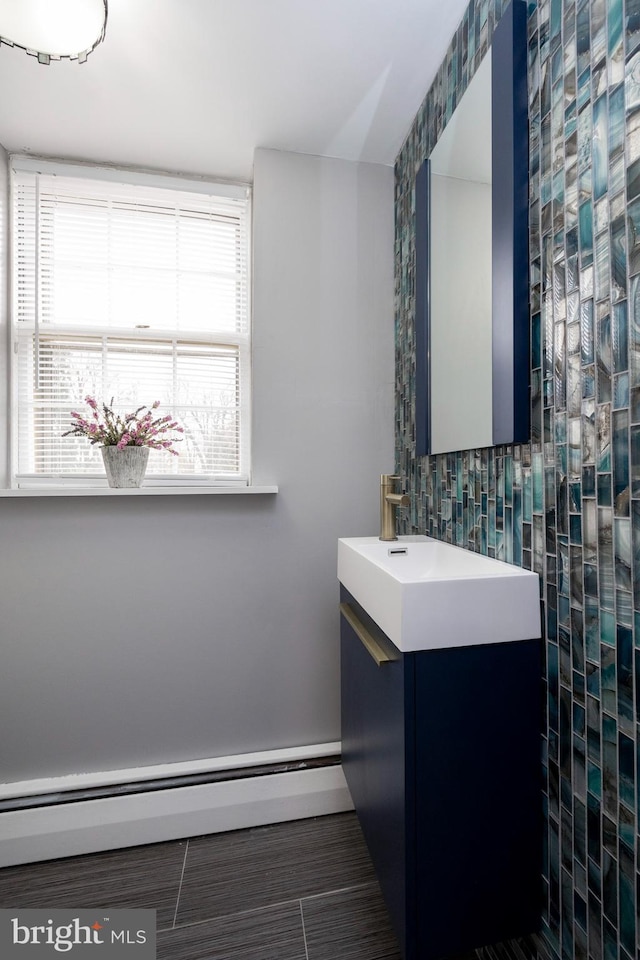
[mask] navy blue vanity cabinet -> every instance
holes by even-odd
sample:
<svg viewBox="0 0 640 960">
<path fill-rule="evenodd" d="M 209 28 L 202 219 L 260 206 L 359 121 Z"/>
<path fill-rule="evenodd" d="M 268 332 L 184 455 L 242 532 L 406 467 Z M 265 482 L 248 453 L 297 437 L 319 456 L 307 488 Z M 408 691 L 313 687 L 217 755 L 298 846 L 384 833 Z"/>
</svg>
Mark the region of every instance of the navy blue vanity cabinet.
<svg viewBox="0 0 640 960">
<path fill-rule="evenodd" d="M 372 858 L 397 937 L 404 953 L 405 941 L 412 939 L 415 912 L 411 898 L 415 894 L 407 877 L 415 875 L 414 846 L 411 838 L 413 823 L 413 790 L 407 779 L 413 780 L 414 725 L 413 720 L 413 659 L 400 653 L 342 587 L 341 621 L 342 763 L 356 811 Z M 389 657 L 389 661 L 379 666 L 349 620 L 354 614 Z"/>
<path fill-rule="evenodd" d="M 405 960 L 432 960 L 536 931 L 539 925 L 541 889 L 542 813 L 540 758 L 541 684 L 541 640 L 536 640 L 400 653 L 342 586 L 341 591 L 342 744 L 344 773 Z"/>
</svg>

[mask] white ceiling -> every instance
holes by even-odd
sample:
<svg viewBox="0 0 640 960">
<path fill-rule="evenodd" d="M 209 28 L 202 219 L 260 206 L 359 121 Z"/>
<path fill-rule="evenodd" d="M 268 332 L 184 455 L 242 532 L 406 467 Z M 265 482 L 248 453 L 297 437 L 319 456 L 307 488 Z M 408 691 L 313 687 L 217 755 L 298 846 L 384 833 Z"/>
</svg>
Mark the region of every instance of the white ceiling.
<svg viewBox="0 0 640 960">
<path fill-rule="evenodd" d="M 392 165 L 469 0 L 110 0 L 106 38 L 83 65 L 63 60 L 45 67 L 17 48 L 0 46 L 0 143 L 9 151 L 123 164 L 249 181 L 254 149 L 259 146 Z"/>
</svg>

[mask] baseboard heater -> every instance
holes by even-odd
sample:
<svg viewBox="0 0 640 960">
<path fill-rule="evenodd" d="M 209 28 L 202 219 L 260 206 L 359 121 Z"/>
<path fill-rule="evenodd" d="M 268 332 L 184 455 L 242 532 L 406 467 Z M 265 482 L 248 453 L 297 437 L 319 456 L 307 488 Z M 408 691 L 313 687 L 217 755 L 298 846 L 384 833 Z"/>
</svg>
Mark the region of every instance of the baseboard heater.
<svg viewBox="0 0 640 960">
<path fill-rule="evenodd" d="M 93 775 L 83 775 L 0 786 L 0 866 L 5 866 L 170 840 L 328 814 L 353 809 L 340 762 L 339 744 L 319 745 L 316 756 L 311 746 L 246 755 L 246 764 L 241 756 L 155 767 L 116 771 Z"/>
<path fill-rule="evenodd" d="M 296 771 L 319 769 L 340 765 L 341 758 L 338 754 L 303 761 L 275 763 L 241 767 L 219 771 L 211 771 L 207 773 L 188 774 L 80 789 L 45 793 L 0 800 L 0 813 L 15 810 L 22 810 L 61 804 L 67 804 L 82 801 L 125 796 L 156 791 L 180 788 L 288 773 Z"/>
</svg>

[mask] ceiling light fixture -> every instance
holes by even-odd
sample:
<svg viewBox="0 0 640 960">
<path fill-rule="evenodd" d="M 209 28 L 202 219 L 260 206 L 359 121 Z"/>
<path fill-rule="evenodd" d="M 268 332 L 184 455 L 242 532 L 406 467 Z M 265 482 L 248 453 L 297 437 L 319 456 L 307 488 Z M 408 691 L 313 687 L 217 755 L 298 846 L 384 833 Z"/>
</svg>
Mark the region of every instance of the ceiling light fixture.
<svg viewBox="0 0 640 960">
<path fill-rule="evenodd" d="M 23 48 L 29 55 L 36 56 L 40 63 L 49 64 L 51 60 L 69 59 L 84 63 L 89 55 L 104 38 L 107 19 L 107 0 L 0 0 L 0 44 Z"/>
</svg>

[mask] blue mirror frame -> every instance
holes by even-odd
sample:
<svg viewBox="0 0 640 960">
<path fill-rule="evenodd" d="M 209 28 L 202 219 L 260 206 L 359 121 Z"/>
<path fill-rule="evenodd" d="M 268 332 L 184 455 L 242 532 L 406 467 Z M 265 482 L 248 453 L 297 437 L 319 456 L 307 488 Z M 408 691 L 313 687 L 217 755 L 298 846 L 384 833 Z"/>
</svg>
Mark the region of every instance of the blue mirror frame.
<svg viewBox="0 0 640 960">
<path fill-rule="evenodd" d="M 528 203 L 529 176 L 528 163 L 527 0 L 511 0 L 493 33 L 492 42 L 492 341 L 492 439 L 495 446 L 529 441 L 530 432 L 530 373 Z M 419 168 L 415 185 L 415 224 L 416 286 L 415 295 L 416 395 L 415 400 L 416 456 L 429 455 L 431 451 L 429 254 L 430 244 L 430 172 L 428 158 Z"/>
</svg>

